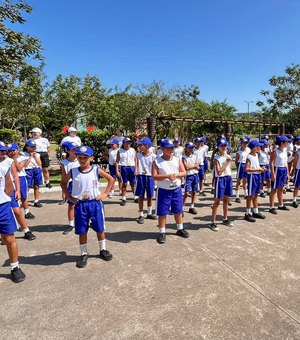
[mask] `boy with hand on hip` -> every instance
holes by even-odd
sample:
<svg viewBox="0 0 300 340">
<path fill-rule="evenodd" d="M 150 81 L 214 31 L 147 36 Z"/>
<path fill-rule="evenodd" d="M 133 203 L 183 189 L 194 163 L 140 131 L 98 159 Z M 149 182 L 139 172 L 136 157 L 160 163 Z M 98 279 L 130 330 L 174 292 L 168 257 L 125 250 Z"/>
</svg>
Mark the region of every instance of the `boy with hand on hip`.
<svg viewBox="0 0 300 340">
<path fill-rule="evenodd" d="M 177 235 L 184 238 L 188 238 L 189 234 L 183 227 L 183 220 L 182 218 L 183 206 L 181 184 L 181 178 L 185 177 L 186 173 L 182 161 L 174 156 L 174 148 L 175 146 L 172 140 L 168 139 L 164 139 L 160 144 L 162 155 L 161 157 L 157 157 L 153 163 L 152 172 L 153 179 L 157 181 L 156 212 L 158 216 L 158 222 L 160 230 L 157 241 L 160 245 L 166 242 L 166 224 L 167 216 L 171 211 L 174 215 L 177 227 Z"/>
<path fill-rule="evenodd" d="M 72 169 L 62 177 L 61 186 L 66 197 L 75 204 L 75 209 L 74 213 L 75 217 L 75 234 L 79 235 L 79 239 L 81 255 L 76 264 L 78 268 L 86 267 L 88 258 L 87 243 L 87 236 L 89 225 L 97 234 L 100 250 L 100 258 L 106 261 L 112 260 L 112 254 L 106 249 L 105 230 L 105 220 L 102 200 L 108 196 L 115 180 L 106 172 L 96 166 L 92 166 L 91 162 L 93 159 L 93 150 L 89 147 L 85 146 L 81 146 L 75 153 L 80 166 Z M 98 181 L 100 176 L 105 178 L 108 182 L 107 186 L 104 192 L 101 194 L 99 190 L 99 185 Z M 72 192 L 69 194 L 68 187 L 68 182 L 72 177 Z M 91 220 L 91 225 L 88 224 Z"/>
</svg>

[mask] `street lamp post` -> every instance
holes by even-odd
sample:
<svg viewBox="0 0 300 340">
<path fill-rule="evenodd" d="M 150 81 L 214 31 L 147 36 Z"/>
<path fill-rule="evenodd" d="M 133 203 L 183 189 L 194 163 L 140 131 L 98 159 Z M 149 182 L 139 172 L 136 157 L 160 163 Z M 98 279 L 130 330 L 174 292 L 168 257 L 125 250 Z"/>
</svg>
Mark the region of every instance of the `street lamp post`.
<svg viewBox="0 0 300 340">
<path fill-rule="evenodd" d="M 247 103 L 247 107 L 248 115 L 250 114 L 250 104 L 255 102 L 253 101 L 245 101 L 243 102 Z"/>
</svg>

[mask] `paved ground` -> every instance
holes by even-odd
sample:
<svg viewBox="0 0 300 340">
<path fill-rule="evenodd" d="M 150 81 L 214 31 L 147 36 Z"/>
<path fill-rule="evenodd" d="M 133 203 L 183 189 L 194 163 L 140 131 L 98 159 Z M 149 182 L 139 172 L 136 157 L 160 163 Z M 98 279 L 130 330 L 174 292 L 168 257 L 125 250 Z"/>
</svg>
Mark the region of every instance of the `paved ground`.
<svg viewBox="0 0 300 340">
<path fill-rule="evenodd" d="M 171 215 L 166 245 L 156 244 L 157 229 L 154 221 L 147 221 L 143 226 L 135 222 L 137 206 L 130 200 L 126 207 L 120 207 L 118 196 L 106 202 L 108 248 L 114 255 L 113 261 L 107 263 L 97 258 L 98 246 L 93 231 L 89 235 L 89 252 L 91 256 L 86 269 L 76 269 L 75 262 L 79 253 L 77 237 L 73 234 L 62 236 L 66 221 L 66 205 L 59 206 L 60 195 L 57 191 L 43 194 L 45 206 L 41 209 L 31 209 L 38 218 L 29 225 L 38 238 L 31 242 L 22 239 L 22 233 L 17 233 L 22 268 L 27 276 L 26 281 L 18 285 L 11 282 L 8 274 L 9 270 L 5 246 L 0 247 L 2 265 L 0 269 L 0 339 L 7 339 L 281 339 L 300 339 L 300 208 L 274 216 L 267 213 L 267 219 L 251 225 L 243 220 L 244 202 L 240 205 L 234 203 L 231 209 L 231 216 L 235 221 L 235 228 L 220 227 L 220 231 L 216 233 L 207 228 L 210 217 L 211 194 L 197 204 L 198 216 L 185 215 L 185 225 L 192 235 L 188 240 L 175 237 L 175 226 Z M 267 199 L 263 199 L 263 207 L 267 208 Z M 291 199 L 291 193 L 286 198 Z"/>
</svg>

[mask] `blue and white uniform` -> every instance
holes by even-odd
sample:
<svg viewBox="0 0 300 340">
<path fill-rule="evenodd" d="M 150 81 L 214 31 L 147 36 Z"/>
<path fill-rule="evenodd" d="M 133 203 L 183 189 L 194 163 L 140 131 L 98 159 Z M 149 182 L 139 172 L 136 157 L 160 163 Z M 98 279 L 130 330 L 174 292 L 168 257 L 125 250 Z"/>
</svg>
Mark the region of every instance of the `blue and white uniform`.
<svg viewBox="0 0 300 340">
<path fill-rule="evenodd" d="M 5 192 L 5 178 L 6 176 L 10 171 L 9 167 L 5 166 L 0 166 L 0 234 L 6 235 L 8 234 L 12 234 L 17 230 L 17 226 L 15 220 L 12 210 L 11 205 L 11 199 Z"/>
<path fill-rule="evenodd" d="M 224 198 L 224 196 L 232 196 L 233 190 L 232 178 L 231 167 L 231 163 L 227 166 L 224 172 L 219 175 L 216 169 L 216 165 L 215 163 L 218 162 L 221 169 L 225 164 L 226 164 L 228 155 L 227 154 L 223 155 L 223 156 L 217 153 L 216 153 L 214 157 L 214 168 L 215 180 L 216 180 L 215 185 L 215 198 L 220 200 Z"/>
<path fill-rule="evenodd" d="M 34 186 L 39 186 L 43 184 L 43 180 L 42 171 L 41 167 L 37 164 L 34 158 L 32 157 L 30 162 L 25 168 L 27 179 L 29 189 L 30 188 L 32 188 Z M 25 152 L 24 155 L 26 158 L 27 161 L 30 157 L 30 154 L 27 152 Z M 35 154 L 38 155 L 36 156 L 40 158 L 40 156 L 39 154 Z"/>
<path fill-rule="evenodd" d="M 296 152 L 298 153 L 297 154 L 299 158 L 298 159 L 295 170 L 294 182 L 294 186 L 297 188 L 299 188 L 300 186 L 300 150 Z"/>
<path fill-rule="evenodd" d="M 260 167 L 264 167 L 268 170 L 266 171 L 261 173 L 261 177 L 262 181 L 265 181 L 267 179 L 271 179 L 270 164 L 269 165 L 270 158 L 269 154 L 265 150 L 261 150 L 259 154 L 259 161 Z"/>
<path fill-rule="evenodd" d="M 28 188 L 27 175 L 25 169 L 25 167 L 23 167 L 18 173 L 20 184 L 20 191 L 21 199 L 27 199 L 28 195 Z M 22 153 L 21 152 L 17 158 L 18 163 L 20 164 L 26 162 L 28 158 Z"/>
<path fill-rule="evenodd" d="M 199 164 L 199 168 L 198 173 L 199 180 L 201 183 L 204 179 L 205 171 L 205 165 L 204 167 L 205 161 L 205 151 L 203 148 L 199 147 L 198 149 L 196 148 L 193 149 L 193 153 L 196 157 Z"/>
<path fill-rule="evenodd" d="M 146 191 L 147 197 L 153 197 L 154 195 L 154 181 L 152 175 L 152 165 L 155 159 L 156 159 L 156 155 L 154 153 L 150 153 L 150 155 L 146 156 L 144 156 L 141 152 L 137 153 L 138 170 L 137 183 L 135 191 L 135 196 L 144 197 Z"/>
<path fill-rule="evenodd" d="M 129 181 L 130 184 L 135 184 L 135 175 L 134 177 L 135 169 L 135 162 L 136 152 L 133 148 L 129 148 L 128 150 L 121 148 L 119 150 L 120 161 L 119 162 L 122 182 L 125 184 Z"/>
<path fill-rule="evenodd" d="M 274 164 L 275 181 L 271 181 L 271 187 L 275 189 L 277 189 L 285 186 L 287 179 L 288 174 L 287 167 L 287 162 L 288 158 L 287 154 L 287 150 L 285 148 L 282 152 L 279 148 L 275 149 L 276 156 Z"/>
<path fill-rule="evenodd" d="M 116 171 L 116 165 L 115 165 L 117 157 L 117 152 L 118 154 L 119 149 L 115 149 L 114 151 L 111 147 L 111 149 L 109 149 L 109 171 L 111 176 L 115 179 L 117 178 Z"/>
<path fill-rule="evenodd" d="M 181 179 L 176 178 L 173 182 L 168 179 L 162 180 L 157 181 L 157 188 L 156 211 L 157 216 L 164 216 L 169 214 L 171 207 L 171 212 L 175 214 L 182 213 L 183 209 L 182 193 L 181 186 Z M 180 161 L 177 157 L 173 157 L 169 160 L 166 160 L 161 157 L 157 157 L 154 162 L 157 166 L 158 170 L 158 174 L 179 174 L 179 169 Z"/>
<path fill-rule="evenodd" d="M 241 148 L 237 151 L 237 153 L 239 156 L 237 171 L 237 179 L 242 179 L 247 177 L 247 175 L 245 171 L 245 167 L 247 156 L 250 152 L 250 150 L 247 146 L 243 151 Z"/>
<path fill-rule="evenodd" d="M 82 172 L 79 167 L 70 169 L 72 180 L 72 191 L 71 195 L 80 201 L 76 203 L 74 212 L 75 218 L 75 233 L 78 235 L 84 234 L 88 231 L 89 225 L 90 220 L 92 229 L 96 232 L 103 232 L 105 229 L 105 223 L 103 205 L 101 201 L 96 200 L 97 196 L 100 195 L 99 186 L 99 180 L 98 169 L 96 166 L 92 166 L 88 172 Z"/>
<path fill-rule="evenodd" d="M 178 146 L 174 148 L 174 156 L 180 159 L 180 161 L 183 155 L 184 149 L 182 146 Z"/>
<path fill-rule="evenodd" d="M 201 148 L 203 149 L 204 155 L 204 172 L 206 172 L 209 168 L 209 158 L 208 153 L 209 149 L 208 145 L 204 144 Z"/>
<path fill-rule="evenodd" d="M 187 176 L 186 174 L 185 181 L 185 192 L 189 192 L 193 191 L 195 192 L 199 190 L 199 181 L 198 170 L 194 168 L 195 169 L 192 169 L 186 170 Z M 197 158 L 195 154 L 193 154 L 189 156 L 185 155 L 182 157 L 184 163 L 191 166 L 191 165 L 195 166 L 198 163 Z"/>
<path fill-rule="evenodd" d="M 250 196 L 254 196 L 258 194 L 259 194 L 260 190 L 261 182 L 261 172 L 259 171 L 255 171 L 251 172 L 247 172 L 247 179 L 248 195 Z M 247 160 L 251 161 L 250 162 L 250 168 L 253 169 L 258 169 L 260 168 L 259 159 L 258 155 L 252 155 L 250 152 L 247 157 Z"/>
<path fill-rule="evenodd" d="M 11 202 L 11 207 L 14 208 L 19 208 L 19 203 L 17 199 L 15 197 L 16 191 L 16 187 L 14 181 L 14 179 L 11 172 L 11 167 L 14 162 L 15 161 L 11 158 L 7 157 L 1 162 L 1 166 L 6 167 L 9 169 L 10 173 L 11 181 L 12 179 L 14 189 L 11 195 L 10 194 Z"/>
<path fill-rule="evenodd" d="M 70 161 L 67 159 L 65 159 L 60 162 L 60 163 L 63 167 L 66 174 L 67 174 L 74 168 L 78 168 L 80 165 L 77 159 L 74 161 Z M 70 194 L 72 191 L 72 177 L 68 182 L 68 190 Z M 74 203 L 68 200 L 68 204 L 73 205 L 74 205 Z"/>
</svg>

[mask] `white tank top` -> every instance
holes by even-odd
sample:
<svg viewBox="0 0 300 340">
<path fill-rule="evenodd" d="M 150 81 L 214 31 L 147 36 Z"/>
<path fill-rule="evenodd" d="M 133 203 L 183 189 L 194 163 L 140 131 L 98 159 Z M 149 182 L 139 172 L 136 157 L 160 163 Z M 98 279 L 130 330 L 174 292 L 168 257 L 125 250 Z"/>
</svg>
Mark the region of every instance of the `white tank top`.
<svg viewBox="0 0 300 340">
<path fill-rule="evenodd" d="M 221 168 L 226 164 L 227 159 L 228 155 L 227 154 L 223 156 L 218 154 L 215 154 L 214 159 L 215 162 L 216 160 L 219 164 Z M 231 176 L 231 161 L 223 173 L 220 174 L 222 175 L 218 175 L 216 168 L 215 169 L 214 174 L 215 172 L 215 177 L 220 177 Z"/>
<path fill-rule="evenodd" d="M 259 162 L 261 165 L 265 165 L 269 164 L 269 157 L 268 153 L 262 150 L 261 149 L 259 158 Z"/>
<path fill-rule="evenodd" d="M 122 148 L 119 149 L 120 160 L 119 164 L 122 166 L 133 166 L 135 165 L 135 161 L 136 151 L 132 148 L 127 149 L 129 150 L 125 150 Z"/>
<path fill-rule="evenodd" d="M 197 159 L 197 162 L 200 164 L 198 165 L 202 165 L 204 164 L 205 150 L 203 148 L 199 148 L 199 149 L 194 148 L 194 151 L 193 152 Z"/>
<path fill-rule="evenodd" d="M 11 169 L 12 163 L 14 163 L 14 160 L 8 157 L 7 157 L 2 161 L 0 162 L 0 166 L 4 168 L 8 168 L 9 170 L 11 179 L 13 183 L 14 188 L 15 188 L 13 174 L 12 176 Z"/>
<path fill-rule="evenodd" d="M 294 146 L 292 142 L 290 143 L 289 143 L 287 147 L 287 151 L 289 155 L 288 158 L 288 162 L 290 162 L 294 159 L 293 154 Z"/>
<path fill-rule="evenodd" d="M 17 156 L 17 160 L 19 164 L 20 164 L 27 161 L 28 159 L 24 154 L 20 154 L 18 158 Z M 27 175 L 26 174 L 25 168 L 24 166 L 21 170 L 21 171 L 18 172 L 19 177 L 23 177 Z"/>
<path fill-rule="evenodd" d="M 185 155 L 182 157 L 184 161 L 187 165 L 195 165 L 197 162 L 197 158 L 195 154 L 193 154 L 189 156 Z M 193 175 L 198 173 L 198 170 L 196 169 L 189 169 L 191 170 L 186 170 L 187 175 Z"/>
<path fill-rule="evenodd" d="M 299 157 L 296 165 L 296 169 L 299 170 L 300 168 L 300 149 L 297 153 L 298 157 Z"/>
<path fill-rule="evenodd" d="M 0 204 L 1 204 L 12 201 L 11 200 L 11 199 L 5 192 L 5 178 L 8 172 L 10 171 L 8 167 L 6 166 L 1 166 L 0 169 Z"/>
<path fill-rule="evenodd" d="M 113 149 L 109 149 L 109 164 L 111 165 L 115 165 L 117 157 L 117 154 L 119 150 L 118 148 L 114 150 Z"/>
<path fill-rule="evenodd" d="M 33 156 L 31 159 L 31 162 L 27 165 L 25 169 L 28 169 L 26 170 L 31 169 L 38 168 L 39 166 L 36 162 L 36 161 Z M 29 157 L 30 159 L 30 154 L 26 152 L 25 151 L 24 155 L 28 161 Z M 39 159 L 40 157 L 40 156 L 38 153 L 36 154 Z"/>
<path fill-rule="evenodd" d="M 247 159 L 248 160 L 250 161 L 250 168 L 252 169 L 256 169 L 260 168 L 259 159 L 257 153 L 255 156 L 251 154 L 248 154 Z M 246 172 L 249 174 L 259 174 L 262 172 L 256 171 L 254 172 Z"/>
<path fill-rule="evenodd" d="M 156 158 L 156 155 L 152 153 L 150 155 L 146 156 L 144 156 L 140 151 L 138 154 L 137 152 L 138 168 L 138 175 L 144 175 L 151 176 L 152 174 L 152 166 L 153 162 Z"/>
<path fill-rule="evenodd" d="M 184 148 L 181 146 L 177 146 L 179 147 L 175 147 L 174 150 L 174 156 L 180 159 L 181 159 L 183 154 Z"/>
<path fill-rule="evenodd" d="M 276 156 L 274 166 L 277 167 L 286 167 L 287 165 L 287 161 L 288 157 L 287 156 L 287 152 L 285 148 L 283 151 L 282 151 L 277 148 L 276 150 L 275 148 Z"/>
<path fill-rule="evenodd" d="M 77 159 L 75 161 L 71 161 L 67 159 L 65 159 L 60 162 L 60 163 L 64 168 L 66 174 L 68 174 L 69 173 L 71 169 L 76 168 L 78 168 L 80 165 Z"/>
<path fill-rule="evenodd" d="M 179 167 L 180 161 L 177 157 L 173 156 L 169 161 L 162 158 L 163 157 L 158 157 L 154 160 L 158 168 L 158 174 L 178 174 L 179 172 Z M 169 190 L 173 190 L 181 186 L 181 179 L 176 178 L 176 180 L 174 181 L 170 181 L 169 179 L 161 180 L 157 181 L 157 187 Z"/>
<path fill-rule="evenodd" d="M 237 152 L 238 155 L 239 153 L 239 159 L 238 163 L 240 163 L 245 164 L 246 162 L 247 156 L 250 152 L 250 150 L 247 146 L 245 150 L 239 149 Z"/>
<path fill-rule="evenodd" d="M 70 170 L 72 178 L 72 196 L 80 200 L 92 200 L 96 198 L 100 194 L 99 187 L 99 180 L 98 169 L 96 166 L 92 166 L 88 172 L 82 172 L 78 166 L 78 168 L 74 168 Z"/>
</svg>

